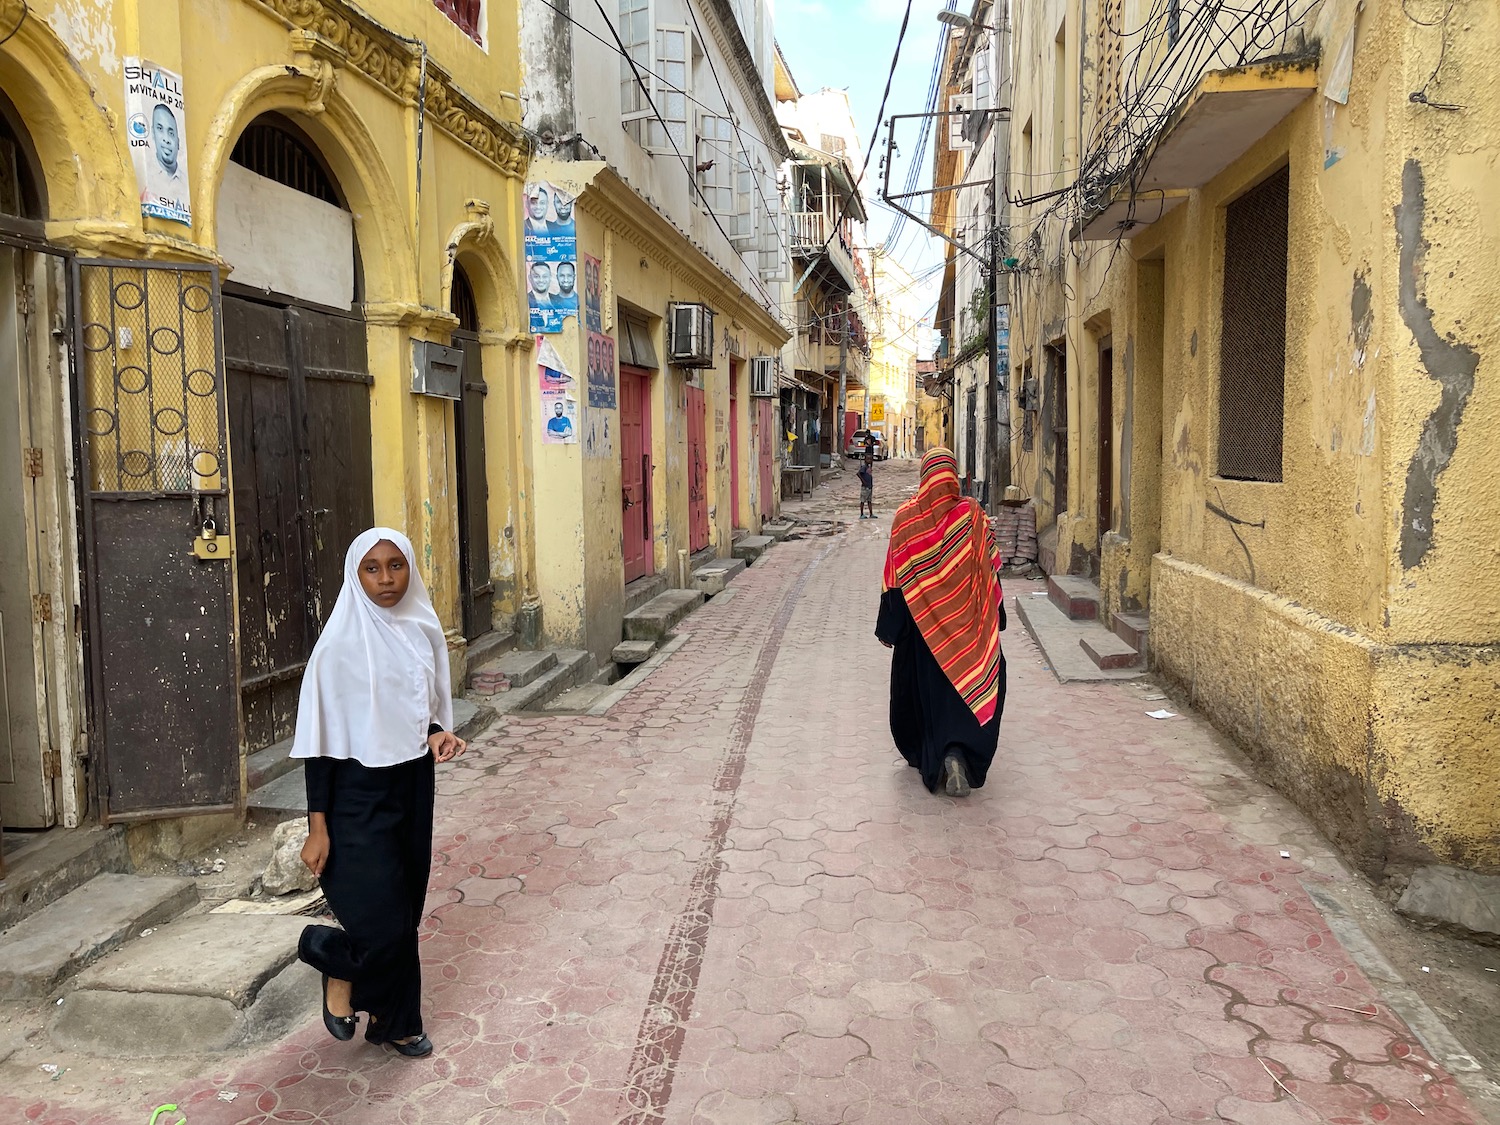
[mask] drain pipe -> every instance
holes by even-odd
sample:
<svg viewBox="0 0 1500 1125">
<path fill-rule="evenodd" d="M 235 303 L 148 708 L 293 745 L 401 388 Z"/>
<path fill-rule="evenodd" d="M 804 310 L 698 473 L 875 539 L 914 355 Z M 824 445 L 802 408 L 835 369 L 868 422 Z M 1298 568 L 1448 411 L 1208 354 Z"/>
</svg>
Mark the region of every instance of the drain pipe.
<svg viewBox="0 0 1500 1125">
<path fill-rule="evenodd" d="M 678 553 L 679 585 L 683 589 L 688 589 L 688 550 L 679 548 Z"/>
</svg>

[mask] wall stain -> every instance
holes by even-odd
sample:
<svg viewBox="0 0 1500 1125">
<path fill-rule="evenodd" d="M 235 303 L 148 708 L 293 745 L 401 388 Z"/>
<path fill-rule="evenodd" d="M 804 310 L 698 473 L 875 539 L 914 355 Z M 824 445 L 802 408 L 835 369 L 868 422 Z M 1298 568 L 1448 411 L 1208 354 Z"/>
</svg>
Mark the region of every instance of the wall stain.
<svg viewBox="0 0 1500 1125">
<path fill-rule="evenodd" d="M 1434 315 L 1419 283 L 1428 243 L 1423 235 L 1426 203 L 1424 173 L 1417 159 L 1407 159 L 1402 176 L 1402 202 L 1394 209 L 1400 258 L 1399 301 L 1402 319 L 1416 340 L 1424 367 L 1441 388 L 1440 401 L 1425 420 L 1417 449 L 1408 468 L 1400 540 L 1402 568 L 1408 570 L 1420 564 L 1432 547 L 1438 479 L 1453 459 L 1463 414 L 1473 390 L 1480 354 L 1470 345 L 1441 337 L 1434 324 Z"/>
</svg>

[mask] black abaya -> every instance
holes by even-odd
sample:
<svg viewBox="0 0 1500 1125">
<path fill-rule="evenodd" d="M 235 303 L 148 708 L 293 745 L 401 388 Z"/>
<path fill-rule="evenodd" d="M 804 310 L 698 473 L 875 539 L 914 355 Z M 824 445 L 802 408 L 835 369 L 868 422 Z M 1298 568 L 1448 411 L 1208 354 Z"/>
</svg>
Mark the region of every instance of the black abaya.
<svg viewBox="0 0 1500 1125">
<path fill-rule="evenodd" d="M 949 754 L 961 758 L 973 789 L 983 786 L 996 750 L 1006 688 L 1006 667 L 1002 653 L 995 716 L 983 727 L 938 664 L 911 615 L 901 589 L 895 588 L 883 593 L 876 629 L 877 638 L 893 646 L 890 695 L 890 727 L 895 744 L 909 765 L 918 769 L 928 790 L 935 793 L 943 781 L 943 765 Z"/>
<path fill-rule="evenodd" d="M 306 760 L 309 812 L 325 812 L 331 849 L 319 883 L 341 928 L 313 925 L 304 929 L 299 945 L 300 959 L 331 978 L 352 982 L 352 1010 L 370 1013 L 365 1038 L 374 1044 L 423 1034 L 418 936 L 430 872 L 435 788 L 435 761 L 429 753 L 393 766 L 370 768 L 354 760 L 315 758 Z"/>
</svg>

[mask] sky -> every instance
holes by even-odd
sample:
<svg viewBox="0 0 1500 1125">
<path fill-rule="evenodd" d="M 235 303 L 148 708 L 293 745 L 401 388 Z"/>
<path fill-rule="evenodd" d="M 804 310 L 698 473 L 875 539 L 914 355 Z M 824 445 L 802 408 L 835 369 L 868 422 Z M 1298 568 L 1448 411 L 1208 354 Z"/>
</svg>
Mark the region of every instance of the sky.
<svg viewBox="0 0 1500 1125">
<path fill-rule="evenodd" d="M 826 87 L 848 89 L 862 144 L 869 145 L 907 0 L 774 0 L 774 31 L 800 90 L 807 93 Z M 943 0 L 912 0 L 911 15 L 886 108 L 887 115 L 923 112 L 935 58 L 944 31 L 935 14 L 946 6 Z M 872 244 L 882 245 L 895 215 L 879 202 L 880 160 L 885 151 L 886 131 L 881 126 L 862 191 L 871 217 L 868 234 Z M 895 258 L 915 275 L 942 262 L 941 243 L 910 221 L 895 247 Z M 902 154 L 894 161 L 891 178 L 893 189 L 904 182 L 920 121 L 903 121 L 895 137 Z M 936 301 L 941 278 L 940 271 L 923 283 L 924 307 Z M 931 149 L 929 145 L 918 188 L 931 187 Z"/>
</svg>

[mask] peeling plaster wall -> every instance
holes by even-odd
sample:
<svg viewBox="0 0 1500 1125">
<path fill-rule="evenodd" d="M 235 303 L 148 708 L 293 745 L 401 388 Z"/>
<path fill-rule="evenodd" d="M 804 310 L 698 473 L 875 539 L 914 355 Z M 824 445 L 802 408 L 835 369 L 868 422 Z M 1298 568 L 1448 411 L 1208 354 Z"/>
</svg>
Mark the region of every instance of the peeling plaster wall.
<svg viewBox="0 0 1500 1125">
<path fill-rule="evenodd" d="M 1500 50 L 1500 8 L 1475 0 L 1459 0 L 1447 29 L 1417 25 L 1393 2 L 1325 4 L 1314 31 L 1325 40 L 1322 81 L 1350 25 L 1357 33 L 1349 102 L 1340 106 L 1318 92 L 1176 210 L 1120 248 L 1058 267 L 1044 245 L 1039 271 L 1019 279 L 1029 311 L 1014 320 L 1013 364 L 1032 356 L 1034 377 L 1046 387 L 1040 344 L 1063 337 L 1069 353 L 1069 510 L 1058 519 L 1057 570 L 1086 570 L 1096 549 L 1096 342 L 1105 323 L 1115 346 L 1116 533 L 1103 541 L 1101 590 L 1108 611 L 1149 603 L 1153 660 L 1364 868 L 1374 873 L 1433 860 L 1500 871 L 1500 713 L 1493 705 L 1500 692 L 1500 476 L 1493 469 L 1500 382 L 1485 379 L 1500 328 L 1500 95 L 1485 69 Z M 1283 482 L 1239 482 L 1216 476 L 1224 206 L 1285 162 L 1291 171 Z M 1036 463 L 1027 474 L 1044 525 L 1051 500 L 1044 402 Z M 1411 101 L 1422 89 L 1452 111 Z"/>
</svg>

